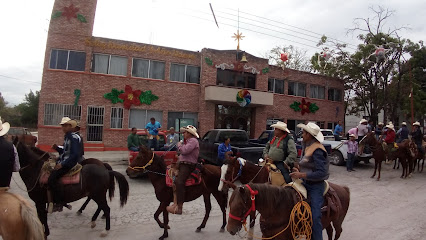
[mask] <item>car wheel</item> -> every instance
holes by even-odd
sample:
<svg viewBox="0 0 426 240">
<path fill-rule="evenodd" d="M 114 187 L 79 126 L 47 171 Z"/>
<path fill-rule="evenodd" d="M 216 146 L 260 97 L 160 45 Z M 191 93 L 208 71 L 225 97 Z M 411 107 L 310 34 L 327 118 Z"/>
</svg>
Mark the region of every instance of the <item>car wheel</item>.
<svg viewBox="0 0 426 240">
<path fill-rule="evenodd" d="M 343 156 L 341 152 L 336 150 L 333 150 L 331 154 L 329 155 L 330 161 L 333 165 L 335 165 L 339 166 L 344 165 L 344 160 Z"/>
</svg>

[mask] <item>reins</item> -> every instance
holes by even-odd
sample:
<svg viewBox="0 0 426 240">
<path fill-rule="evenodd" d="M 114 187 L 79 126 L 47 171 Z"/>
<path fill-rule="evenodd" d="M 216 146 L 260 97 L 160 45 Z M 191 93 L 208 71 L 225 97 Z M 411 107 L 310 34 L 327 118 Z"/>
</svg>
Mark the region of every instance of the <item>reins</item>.
<svg viewBox="0 0 426 240">
<path fill-rule="evenodd" d="M 153 160 L 155 155 L 153 151 L 152 153 L 152 157 L 151 158 L 148 162 L 148 163 L 141 167 L 135 166 L 137 167 L 131 167 L 129 164 L 128 168 L 129 168 L 136 171 L 142 171 L 139 169 L 144 169 L 142 170 L 146 171 L 146 168 L 152 164 Z"/>
</svg>

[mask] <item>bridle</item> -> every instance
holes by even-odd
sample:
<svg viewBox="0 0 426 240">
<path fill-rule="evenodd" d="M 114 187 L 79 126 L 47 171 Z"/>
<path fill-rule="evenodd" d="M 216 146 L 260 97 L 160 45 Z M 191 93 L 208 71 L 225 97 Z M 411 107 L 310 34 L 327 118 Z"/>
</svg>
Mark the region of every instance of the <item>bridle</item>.
<svg viewBox="0 0 426 240">
<path fill-rule="evenodd" d="M 247 211 L 242 217 L 238 217 L 234 215 L 231 214 L 231 210 L 230 208 L 229 217 L 235 220 L 239 221 L 243 224 L 247 223 L 246 222 L 246 219 L 249 214 L 256 211 L 255 204 L 255 197 L 258 193 L 258 191 L 256 190 L 254 191 L 248 184 L 244 185 L 249 189 L 251 196 L 252 205 L 251 206 Z"/>
<path fill-rule="evenodd" d="M 154 152 L 152 152 L 152 156 L 150 160 L 145 165 L 141 167 L 138 166 L 132 167 L 129 165 L 128 168 L 129 168 L 136 171 L 141 171 L 141 168 L 144 172 L 146 169 L 146 168 L 150 166 L 153 162 L 154 156 L 155 156 Z"/>
<path fill-rule="evenodd" d="M 235 178 L 232 178 L 232 181 L 230 182 L 234 183 L 242 174 L 242 170 L 243 166 L 242 162 L 238 157 L 237 159 L 239 163 L 239 170 Z M 234 173 L 235 168 L 233 168 L 231 177 L 233 177 Z"/>
</svg>

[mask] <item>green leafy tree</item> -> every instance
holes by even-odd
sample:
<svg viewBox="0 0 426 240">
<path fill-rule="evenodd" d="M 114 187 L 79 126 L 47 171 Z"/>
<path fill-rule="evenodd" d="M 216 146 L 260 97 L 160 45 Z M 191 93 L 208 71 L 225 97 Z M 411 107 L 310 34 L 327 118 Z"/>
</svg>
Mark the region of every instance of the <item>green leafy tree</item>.
<svg viewBox="0 0 426 240">
<path fill-rule="evenodd" d="M 25 95 L 25 101 L 16 107 L 21 116 L 21 121 L 24 126 L 31 127 L 37 127 L 38 119 L 38 113 L 39 99 L 40 95 L 38 90 L 34 93 L 31 89 L 29 93 Z"/>
</svg>

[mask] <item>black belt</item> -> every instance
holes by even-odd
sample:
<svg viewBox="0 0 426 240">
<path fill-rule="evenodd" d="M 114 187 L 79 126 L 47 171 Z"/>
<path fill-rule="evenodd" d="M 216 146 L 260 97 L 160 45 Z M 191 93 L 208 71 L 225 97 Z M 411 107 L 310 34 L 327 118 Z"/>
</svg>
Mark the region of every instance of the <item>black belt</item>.
<svg viewBox="0 0 426 240">
<path fill-rule="evenodd" d="M 192 165 L 196 165 L 196 163 L 189 162 L 185 161 L 179 161 L 179 164 Z"/>
<path fill-rule="evenodd" d="M 321 184 L 319 183 L 324 183 L 324 180 L 318 181 L 313 181 L 305 180 L 305 183 L 310 185 Z"/>
</svg>

